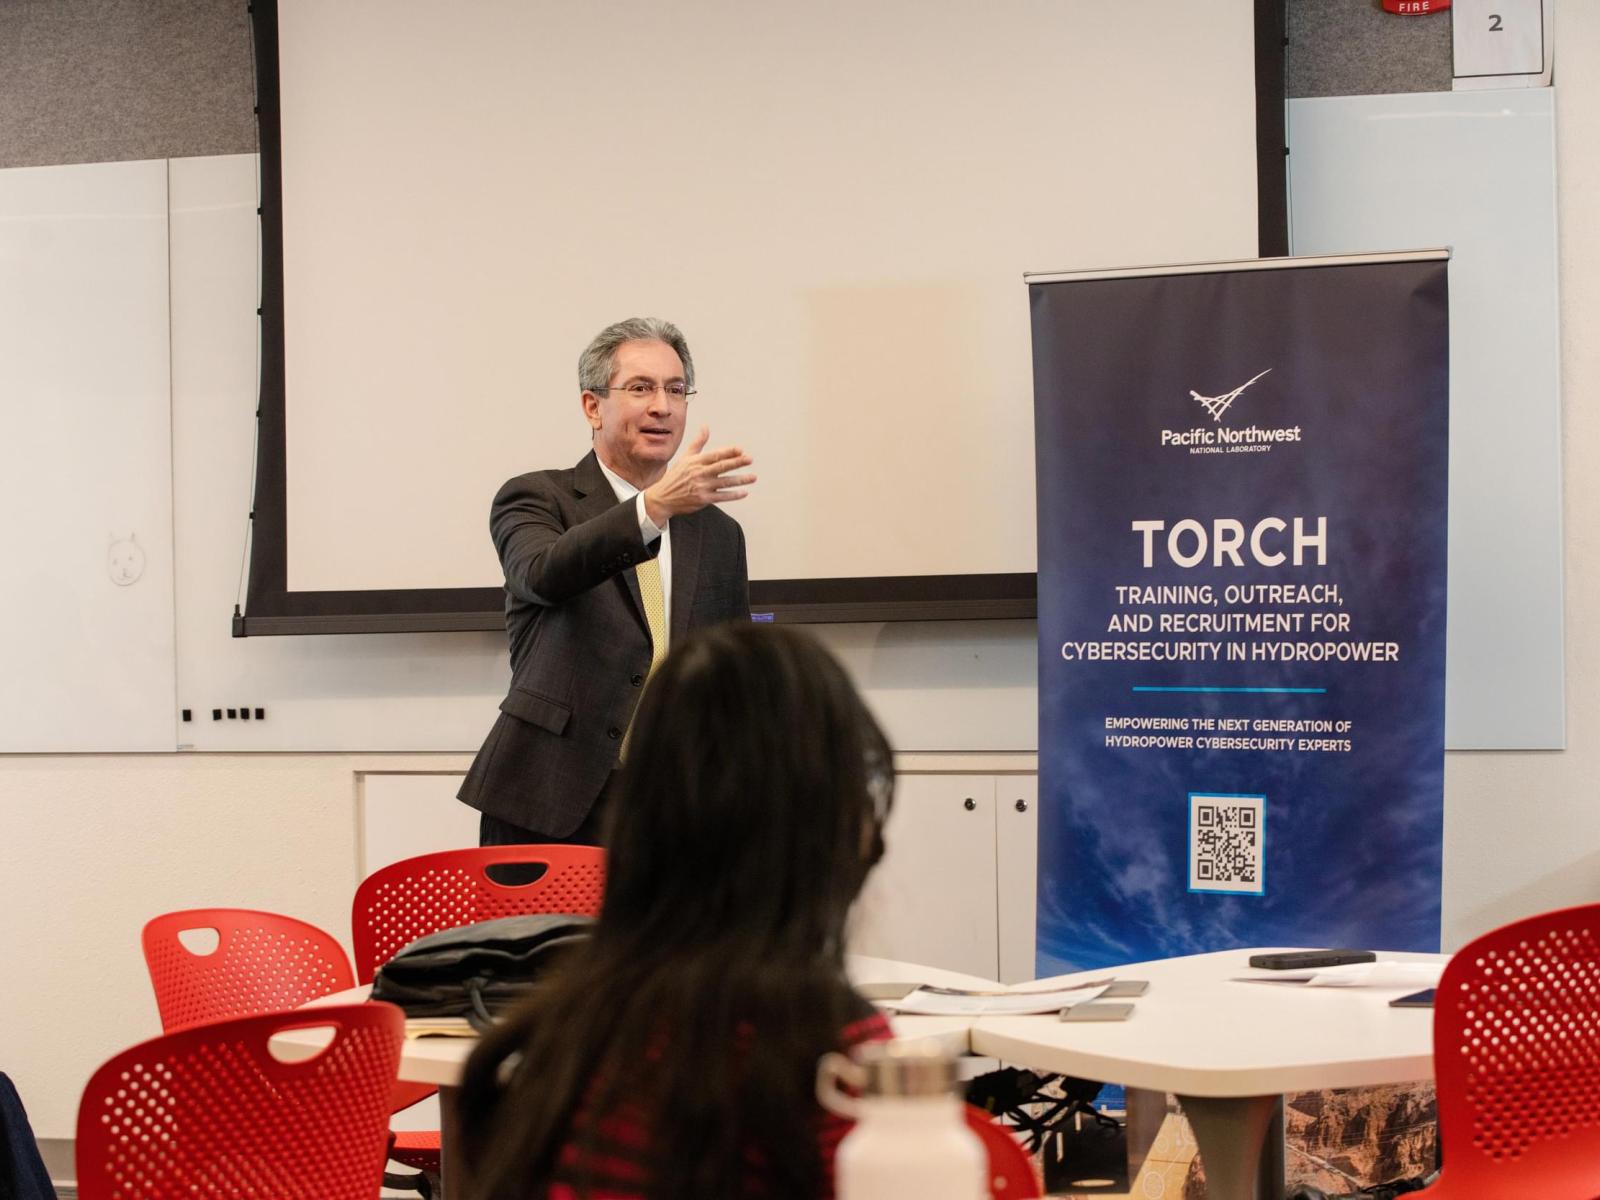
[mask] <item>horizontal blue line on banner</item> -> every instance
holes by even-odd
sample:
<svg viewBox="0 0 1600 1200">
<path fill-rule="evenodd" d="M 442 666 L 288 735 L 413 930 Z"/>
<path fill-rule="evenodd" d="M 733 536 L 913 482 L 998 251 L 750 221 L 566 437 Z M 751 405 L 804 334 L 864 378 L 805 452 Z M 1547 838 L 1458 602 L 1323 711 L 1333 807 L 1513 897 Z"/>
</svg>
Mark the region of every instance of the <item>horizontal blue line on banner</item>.
<svg viewBox="0 0 1600 1200">
<path fill-rule="evenodd" d="M 1264 693 L 1287 694 L 1325 694 L 1328 689 L 1320 687 L 1236 687 L 1214 686 L 1133 686 L 1132 692 L 1189 693 Z"/>
</svg>

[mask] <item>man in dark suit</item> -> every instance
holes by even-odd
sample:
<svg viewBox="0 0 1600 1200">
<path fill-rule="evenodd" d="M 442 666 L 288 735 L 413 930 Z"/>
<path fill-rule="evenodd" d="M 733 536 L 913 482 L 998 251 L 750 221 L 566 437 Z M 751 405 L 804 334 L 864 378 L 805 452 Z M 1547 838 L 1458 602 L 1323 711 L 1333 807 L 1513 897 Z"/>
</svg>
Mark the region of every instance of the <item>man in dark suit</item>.
<svg viewBox="0 0 1600 1200">
<path fill-rule="evenodd" d="M 647 676 L 673 640 L 696 628 L 749 617 L 746 554 L 741 527 L 716 506 L 745 496 L 756 476 L 743 472 L 753 460 L 736 446 L 707 450 L 704 426 L 677 463 L 672 460 L 683 438 L 695 377 L 688 347 L 675 325 L 654 319 L 631 319 L 603 329 L 579 359 L 579 385 L 595 448 L 572 469 L 526 473 L 507 482 L 493 500 L 490 526 L 505 578 L 513 683 L 457 797 L 481 812 L 480 842 L 599 843 L 602 816 L 629 722 Z"/>
</svg>

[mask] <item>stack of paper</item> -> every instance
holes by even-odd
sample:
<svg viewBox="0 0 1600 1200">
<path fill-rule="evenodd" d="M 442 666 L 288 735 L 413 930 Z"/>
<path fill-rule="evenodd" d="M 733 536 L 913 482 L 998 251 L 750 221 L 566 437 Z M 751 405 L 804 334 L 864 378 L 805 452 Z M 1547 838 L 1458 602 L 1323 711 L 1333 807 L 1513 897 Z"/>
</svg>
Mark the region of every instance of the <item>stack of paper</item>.
<svg viewBox="0 0 1600 1200">
<path fill-rule="evenodd" d="M 1352 987 L 1417 989 L 1436 987 L 1445 965 L 1440 962 L 1408 962 L 1392 960 L 1380 960 L 1375 962 L 1353 963 L 1307 971 L 1266 971 L 1241 979 L 1248 982 L 1294 983 L 1312 987 Z"/>
<path fill-rule="evenodd" d="M 474 1038 L 480 1036 L 465 1018 L 451 1017 L 424 1017 L 422 1018 L 407 1018 L 405 1025 L 405 1036 L 409 1039 L 428 1037 L 447 1037 Z"/>
<path fill-rule="evenodd" d="M 1100 997 L 1111 981 L 1099 980 L 1094 982 L 1065 987 L 998 989 L 993 991 L 920 985 L 898 998 L 876 1000 L 879 1006 L 904 1015 L 1017 1015 L 1054 1013 Z"/>
</svg>

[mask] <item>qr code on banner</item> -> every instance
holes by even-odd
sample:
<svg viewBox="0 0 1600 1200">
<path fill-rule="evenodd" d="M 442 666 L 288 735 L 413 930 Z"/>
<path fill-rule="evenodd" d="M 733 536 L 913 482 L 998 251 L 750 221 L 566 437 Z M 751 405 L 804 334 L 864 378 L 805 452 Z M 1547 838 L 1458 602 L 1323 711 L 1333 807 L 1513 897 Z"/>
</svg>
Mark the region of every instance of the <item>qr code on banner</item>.
<svg viewBox="0 0 1600 1200">
<path fill-rule="evenodd" d="M 1264 797 L 1259 795 L 1190 794 L 1190 891 L 1260 895 L 1264 894 Z"/>
</svg>

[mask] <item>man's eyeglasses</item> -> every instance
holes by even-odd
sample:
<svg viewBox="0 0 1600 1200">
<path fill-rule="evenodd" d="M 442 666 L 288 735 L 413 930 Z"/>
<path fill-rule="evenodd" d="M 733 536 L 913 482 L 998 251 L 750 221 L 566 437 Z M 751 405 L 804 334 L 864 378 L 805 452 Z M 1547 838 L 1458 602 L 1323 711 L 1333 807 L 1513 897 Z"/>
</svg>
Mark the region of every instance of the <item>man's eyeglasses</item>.
<svg viewBox="0 0 1600 1200">
<path fill-rule="evenodd" d="M 682 382 L 658 384 L 641 381 L 634 381 L 626 384 L 590 389 L 597 392 L 623 391 L 632 399 L 642 401 L 649 399 L 659 389 L 667 399 L 674 401 L 685 401 L 697 392 Z"/>
</svg>

